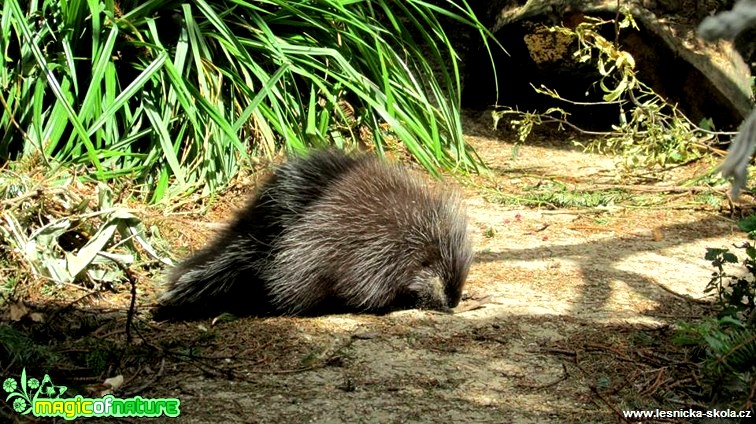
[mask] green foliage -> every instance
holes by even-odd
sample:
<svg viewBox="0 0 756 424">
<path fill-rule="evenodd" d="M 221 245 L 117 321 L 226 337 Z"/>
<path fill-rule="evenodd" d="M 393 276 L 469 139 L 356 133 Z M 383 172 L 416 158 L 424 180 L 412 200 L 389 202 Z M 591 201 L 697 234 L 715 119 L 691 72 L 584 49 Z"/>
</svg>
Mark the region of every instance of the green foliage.
<svg viewBox="0 0 756 424">
<path fill-rule="evenodd" d="M 714 292 L 717 296 L 719 304 L 720 316 L 730 316 L 734 318 L 744 320 L 754 313 L 756 294 L 756 249 L 748 242 L 739 247 L 744 250 L 746 257 L 742 262 L 747 275 L 729 275 L 725 268 L 727 264 L 738 264 L 738 257 L 727 249 L 708 248 L 705 258 L 711 262 L 716 271 L 712 274 L 712 278 L 705 289 L 706 293 Z"/>
<path fill-rule="evenodd" d="M 756 215 L 751 215 L 738 221 L 738 228 L 742 231 L 748 233 L 749 240 L 756 238 Z"/>
<path fill-rule="evenodd" d="M 557 122 L 565 122 L 569 114 L 560 108 L 550 108 L 542 113 L 523 112 L 506 108 L 505 109 L 493 111 L 492 116 L 494 123 L 493 127 L 497 129 L 499 121 L 505 118 L 509 118 L 509 124 L 517 133 L 519 142 L 525 142 L 535 126 L 541 125 L 545 122 L 552 122 L 546 117 L 551 117 Z"/>
<path fill-rule="evenodd" d="M 742 322 L 730 316 L 726 316 L 718 319 L 707 319 L 697 324 L 683 323 L 679 324 L 674 340 L 678 344 L 694 347 L 694 351 L 699 353 L 701 378 L 707 397 L 726 404 L 734 409 L 744 410 L 753 401 L 751 389 L 756 382 L 756 330 L 753 325 L 747 326 Z"/>
<path fill-rule="evenodd" d="M 621 110 L 617 125 L 613 125 L 613 131 L 602 138 L 586 144 L 578 143 L 587 150 L 604 153 L 620 154 L 623 160 L 622 165 L 628 170 L 639 167 L 663 166 L 682 163 L 701 156 L 701 149 L 698 141 L 704 128 L 700 128 L 690 122 L 675 106 L 670 104 L 637 78 L 634 57 L 600 34 L 601 27 L 608 25 L 620 30 L 629 28 L 638 29 L 631 15 L 626 12 L 618 22 L 588 17 L 574 29 L 559 26 L 548 29 L 573 39 L 577 47 L 572 58 L 581 63 L 589 62 L 594 64 L 600 76 L 597 84 L 603 92 L 603 104 L 619 104 Z M 495 124 L 505 116 L 517 116 L 509 122 L 517 130 L 519 139 L 524 142 L 534 126 L 547 122 L 576 127 L 568 122 L 568 114 L 560 108 L 551 108 L 542 113 L 525 113 L 509 110 L 496 111 L 493 115 Z M 545 86 L 534 87 L 536 92 L 562 101 L 573 102 L 561 97 L 558 92 Z"/>
<path fill-rule="evenodd" d="M 67 172 L 57 175 L 41 185 L 19 173 L 3 169 L 0 173 L 0 199 L 5 200 L 2 204 L 3 219 L 0 223 L 0 253 L 15 252 L 16 266 L 22 264 L 31 274 L 59 284 L 79 282 L 88 287 L 112 287 L 126 278 L 117 262 L 127 267 L 148 260 L 167 261 L 152 247 L 144 226 L 138 218 L 127 209 L 114 206 L 114 192 L 104 184 L 99 184 L 96 201 L 78 195 L 70 186 L 75 177 Z"/>
<path fill-rule="evenodd" d="M 738 257 L 728 249 L 708 248 L 705 257 L 715 269 L 705 291 L 709 293 L 714 292 L 717 296 L 717 318 L 709 318 L 699 323 L 680 323 L 675 339 L 677 343 L 693 347 L 699 352 L 701 359 L 701 371 L 709 396 L 721 402 L 726 402 L 735 409 L 744 409 L 745 405 L 753 404 L 753 388 L 756 383 L 756 317 L 754 300 L 756 296 L 756 249 L 747 242 L 738 248 L 745 250 L 746 257 L 742 262 L 744 272 L 734 275 L 728 273 L 727 268 L 739 263 Z"/>
<path fill-rule="evenodd" d="M 113 364 L 118 363 L 119 359 L 123 353 L 121 348 L 111 341 L 92 337 L 86 337 L 81 340 L 81 344 L 89 347 L 86 351 L 81 353 L 82 358 L 75 362 L 79 363 L 83 363 L 87 368 L 92 370 L 97 373 L 106 372 L 108 367 Z"/>
<path fill-rule="evenodd" d="M 614 205 L 630 198 L 630 195 L 620 190 L 596 190 L 570 189 L 566 184 L 556 181 L 545 181 L 531 187 L 526 188 L 524 193 L 517 196 L 497 193 L 489 200 L 504 204 L 527 205 L 533 207 L 545 207 L 550 209 L 565 208 L 583 208 L 604 207 Z"/>
<path fill-rule="evenodd" d="M 721 204 L 721 195 L 716 194 L 712 193 L 701 193 L 694 197 L 695 201 L 701 204 L 711 208 L 719 208 Z"/>
<path fill-rule="evenodd" d="M 14 367 L 27 366 L 41 367 L 53 365 L 61 360 L 58 354 L 53 351 L 47 346 L 40 344 L 21 331 L 8 324 L 0 324 L 0 363 L 4 363 L 4 368 L 8 369 L 12 364 Z"/>
<path fill-rule="evenodd" d="M 475 168 L 478 158 L 464 146 L 459 115 L 460 77 L 456 55 L 441 21 L 475 27 L 485 40 L 488 34 L 463 1 L 432 4 L 419 0 L 343 1 L 337 0 L 179 1 L 78 1 L 44 0 L 33 2 L 6 1 L 0 7 L 0 162 L 30 154 L 65 165 L 82 164 L 99 182 L 124 176 L 135 180 L 154 201 L 201 188 L 206 194 L 220 188 L 254 155 L 270 156 L 283 145 L 292 152 L 331 143 L 341 147 L 360 141 L 373 143 L 379 151 L 398 138 L 422 165 L 435 172 L 438 166 Z"/>
<path fill-rule="evenodd" d="M 619 191 L 593 190 L 569 190 L 564 184 L 555 184 L 550 187 L 538 187 L 539 201 L 552 208 L 567 208 L 574 207 L 581 208 L 604 207 L 612 205 L 616 202 L 627 197 L 625 194 Z"/>
</svg>

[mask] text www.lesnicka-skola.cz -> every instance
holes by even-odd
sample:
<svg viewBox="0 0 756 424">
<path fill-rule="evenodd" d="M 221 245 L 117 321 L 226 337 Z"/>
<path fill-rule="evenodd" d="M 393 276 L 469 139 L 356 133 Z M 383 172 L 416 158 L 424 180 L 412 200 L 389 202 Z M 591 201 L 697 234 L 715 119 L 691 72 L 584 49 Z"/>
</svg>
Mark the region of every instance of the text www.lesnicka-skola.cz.
<svg viewBox="0 0 756 424">
<path fill-rule="evenodd" d="M 671 410 L 662 410 L 657 409 L 653 410 L 623 410 L 622 412 L 625 418 L 642 418 L 649 419 L 672 418 L 750 418 L 753 412 L 749 410 L 741 411 L 733 410 L 729 409 L 723 410 L 714 409 L 705 411 L 689 409 Z"/>
</svg>

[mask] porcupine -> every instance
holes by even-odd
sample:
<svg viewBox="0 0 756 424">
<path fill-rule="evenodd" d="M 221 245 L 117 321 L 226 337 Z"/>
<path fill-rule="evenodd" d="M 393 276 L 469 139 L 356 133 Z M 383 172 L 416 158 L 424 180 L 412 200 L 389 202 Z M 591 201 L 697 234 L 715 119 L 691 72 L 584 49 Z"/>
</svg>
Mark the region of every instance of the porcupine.
<svg viewBox="0 0 756 424">
<path fill-rule="evenodd" d="M 386 313 L 394 310 L 416 308 L 449 311 L 458 304 L 473 256 L 462 198 L 456 190 L 427 182 L 403 168 L 366 154 L 351 156 L 336 150 L 321 150 L 304 157 L 295 158 L 278 167 L 270 178 L 239 213 L 229 227 L 205 248 L 176 267 L 169 276 L 167 288 L 154 315 L 156 319 L 193 319 L 212 316 L 224 311 L 240 315 L 316 315 L 345 312 Z"/>
</svg>

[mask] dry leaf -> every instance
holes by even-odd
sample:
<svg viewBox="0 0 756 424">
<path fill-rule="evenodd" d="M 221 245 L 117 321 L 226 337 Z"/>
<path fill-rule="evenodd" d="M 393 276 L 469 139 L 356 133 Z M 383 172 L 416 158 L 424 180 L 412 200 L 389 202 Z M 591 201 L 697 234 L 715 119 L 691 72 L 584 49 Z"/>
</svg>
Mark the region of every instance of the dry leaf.
<svg viewBox="0 0 756 424">
<path fill-rule="evenodd" d="M 118 390 L 123 383 L 124 379 L 122 375 L 117 375 L 117 376 L 109 378 L 104 381 L 104 384 L 110 386 L 113 391 Z"/>
<path fill-rule="evenodd" d="M 21 302 L 17 302 L 10 305 L 9 312 L 9 319 L 12 321 L 19 321 L 23 318 L 29 313 L 29 309 Z"/>
</svg>

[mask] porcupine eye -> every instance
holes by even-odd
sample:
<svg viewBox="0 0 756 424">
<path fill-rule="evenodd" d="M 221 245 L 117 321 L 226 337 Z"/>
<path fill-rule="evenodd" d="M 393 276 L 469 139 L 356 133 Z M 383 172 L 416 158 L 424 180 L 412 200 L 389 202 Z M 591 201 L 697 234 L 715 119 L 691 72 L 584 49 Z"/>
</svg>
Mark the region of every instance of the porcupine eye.
<svg viewBox="0 0 756 424">
<path fill-rule="evenodd" d="M 438 255 L 434 251 L 427 247 L 419 252 L 419 256 L 420 262 L 419 264 L 422 269 L 432 268 L 437 259 Z"/>
</svg>

